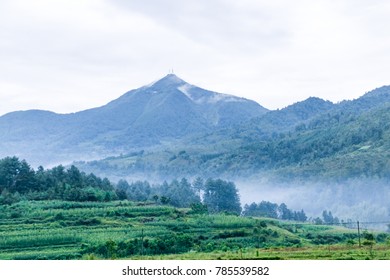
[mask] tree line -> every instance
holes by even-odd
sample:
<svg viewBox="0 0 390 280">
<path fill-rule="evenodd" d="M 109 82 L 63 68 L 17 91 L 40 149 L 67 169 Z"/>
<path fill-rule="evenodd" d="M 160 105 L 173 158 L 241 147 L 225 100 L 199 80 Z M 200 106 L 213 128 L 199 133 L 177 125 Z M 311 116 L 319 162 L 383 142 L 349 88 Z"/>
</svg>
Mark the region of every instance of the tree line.
<svg viewBox="0 0 390 280">
<path fill-rule="evenodd" d="M 126 180 L 121 180 L 115 185 L 106 178 L 100 178 L 93 174 L 86 174 L 73 165 L 67 168 L 61 165 L 46 170 L 40 166 L 36 171 L 24 160 L 20 160 L 16 157 L 7 157 L 0 160 L 0 204 L 11 204 L 23 200 L 55 200 L 78 201 L 96 201 L 129 200 L 141 202 L 149 201 L 153 203 L 192 208 L 192 211 L 197 213 L 204 212 L 212 213 L 223 212 L 229 212 L 237 215 L 241 213 L 241 207 L 237 188 L 233 182 L 229 182 L 219 179 L 209 179 L 205 181 L 199 177 L 191 183 L 185 178 L 152 186 L 148 181 L 137 181 L 129 184 Z"/>
<path fill-rule="evenodd" d="M 87 201 L 109 201 L 116 200 L 117 196 L 114 185 L 106 178 L 102 179 L 93 174 L 86 174 L 73 165 L 67 169 L 61 165 L 46 170 L 40 166 L 36 171 L 24 160 L 20 160 L 16 157 L 7 157 L 0 160 L 0 204 L 9 204 L 23 200 L 50 200 Z"/>
<path fill-rule="evenodd" d="M 234 183 L 218 179 L 213 179 L 209 178 L 205 182 L 202 178 L 198 177 L 191 183 L 187 178 L 182 178 L 180 181 L 175 179 L 169 183 L 165 181 L 161 184 L 151 186 L 149 182 L 145 181 L 138 181 L 129 184 L 126 180 L 120 180 L 117 185 L 118 193 L 120 198 L 139 201 L 153 201 L 158 204 L 168 204 L 177 207 L 191 208 L 194 213 L 216 213 L 225 212 L 237 215 L 241 213 L 241 207 L 238 190 Z"/>
<path fill-rule="evenodd" d="M 238 189 L 234 183 L 220 179 L 210 179 L 205 180 L 199 177 L 191 182 L 185 178 L 173 180 L 169 183 L 165 181 L 161 184 L 152 185 L 147 181 L 137 181 L 129 183 L 122 179 L 116 184 L 111 183 L 107 178 L 100 178 L 92 173 L 86 174 L 73 165 L 67 168 L 61 165 L 46 170 L 40 166 L 36 171 L 24 160 L 20 160 L 16 157 L 7 157 L 0 160 L 0 204 L 11 204 L 23 200 L 54 200 L 77 201 L 101 201 L 126 200 L 172 206 L 182 208 L 190 208 L 192 213 L 202 214 L 209 213 L 225 213 L 238 215 L 270 218 L 305 222 L 308 218 L 303 210 L 295 211 L 289 209 L 285 203 L 278 204 L 263 200 L 259 203 L 246 204 L 242 210 Z M 312 221 L 317 224 L 339 223 L 339 219 L 333 216 L 331 212 L 324 210 L 322 219 L 318 217 Z"/>
<path fill-rule="evenodd" d="M 279 206 L 277 203 L 273 203 L 268 201 L 262 201 L 257 204 L 254 201 L 251 205 L 245 204 L 243 214 L 245 216 L 252 216 L 265 217 L 277 219 L 299 221 L 303 222 L 307 221 L 307 217 L 303 209 L 300 211 L 294 211 L 288 208 L 286 204 L 282 202 Z"/>
</svg>

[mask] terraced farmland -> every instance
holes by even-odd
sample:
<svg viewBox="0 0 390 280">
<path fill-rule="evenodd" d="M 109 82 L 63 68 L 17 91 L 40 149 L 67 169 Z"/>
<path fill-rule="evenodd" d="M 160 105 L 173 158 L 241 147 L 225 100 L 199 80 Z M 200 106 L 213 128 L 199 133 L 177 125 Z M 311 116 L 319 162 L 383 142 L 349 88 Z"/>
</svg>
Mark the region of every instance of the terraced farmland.
<svg viewBox="0 0 390 280">
<path fill-rule="evenodd" d="M 190 209 L 183 209 L 146 203 L 118 202 L 23 201 L 12 205 L 4 205 L 0 207 L 0 259 L 212 259 L 390 259 L 389 235 L 385 233 L 373 232 L 361 234 L 363 245 L 359 248 L 357 231 L 353 229 L 304 223 L 297 224 L 271 219 L 263 219 L 220 214 L 214 215 L 192 213 Z"/>
</svg>

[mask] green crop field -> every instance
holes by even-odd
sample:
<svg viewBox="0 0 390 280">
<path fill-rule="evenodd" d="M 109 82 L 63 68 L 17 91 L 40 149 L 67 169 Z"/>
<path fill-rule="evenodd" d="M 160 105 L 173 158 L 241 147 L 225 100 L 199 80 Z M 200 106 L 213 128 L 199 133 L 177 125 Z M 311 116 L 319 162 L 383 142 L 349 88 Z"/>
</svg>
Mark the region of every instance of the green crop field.
<svg viewBox="0 0 390 280">
<path fill-rule="evenodd" d="M 315 225 L 308 223 L 295 223 L 263 218 L 254 218 L 220 214 L 193 214 L 190 209 L 175 208 L 170 206 L 159 206 L 147 203 L 119 202 L 22 201 L 11 205 L 0 205 L 0 259 L 179 259 L 390 259 L 390 245 L 388 233 L 361 231 L 360 242 L 356 229 L 349 229 L 341 226 Z"/>
</svg>

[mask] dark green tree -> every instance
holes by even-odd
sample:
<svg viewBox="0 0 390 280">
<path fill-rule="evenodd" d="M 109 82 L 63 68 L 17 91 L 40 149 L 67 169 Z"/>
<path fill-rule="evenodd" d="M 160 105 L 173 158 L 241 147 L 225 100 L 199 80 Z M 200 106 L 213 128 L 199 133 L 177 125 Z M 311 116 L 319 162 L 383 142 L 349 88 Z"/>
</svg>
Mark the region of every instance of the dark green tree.
<svg viewBox="0 0 390 280">
<path fill-rule="evenodd" d="M 0 192 L 6 189 L 11 193 L 17 192 L 21 194 L 31 191 L 37 190 L 39 187 L 38 181 L 36 180 L 34 171 L 25 160 L 20 161 L 17 157 L 6 157 L 0 161 Z"/>
<path fill-rule="evenodd" d="M 307 217 L 303 209 L 300 211 L 294 211 L 293 217 L 294 220 L 303 222 L 307 221 Z"/>
<path fill-rule="evenodd" d="M 195 203 L 199 203 L 200 201 L 199 197 L 196 194 L 190 183 L 189 183 L 187 179 L 183 178 L 180 182 L 176 180 L 174 180 L 171 182 L 166 190 L 167 191 L 161 195 L 164 195 L 170 198 L 170 204 L 177 207 L 190 207 L 191 204 Z"/>
<path fill-rule="evenodd" d="M 202 197 L 202 192 L 204 189 L 204 181 L 201 177 L 197 177 L 194 181 L 193 184 L 192 184 L 195 191 L 199 198 L 200 200 Z"/>
<path fill-rule="evenodd" d="M 209 212 L 213 213 L 224 212 L 239 214 L 241 213 L 241 208 L 240 201 L 237 188 L 233 182 L 229 182 L 219 179 L 214 180 L 212 179 L 208 179 L 205 184 L 205 189 L 204 193 L 203 202 L 208 208 Z"/>
<path fill-rule="evenodd" d="M 277 214 L 278 206 L 276 203 L 272 203 L 268 201 L 262 201 L 258 204 L 257 209 L 259 216 L 273 218 L 277 219 L 278 217 L 278 212 Z"/>
<path fill-rule="evenodd" d="M 127 195 L 130 200 L 139 201 L 145 201 L 151 198 L 151 187 L 148 181 L 137 181 L 132 183 L 131 183 L 128 189 L 127 194 Z"/>
<path fill-rule="evenodd" d="M 285 220 L 292 220 L 294 219 L 294 215 L 292 211 L 289 209 L 285 203 L 281 203 L 278 208 L 278 215 L 280 219 Z"/>
<path fill-rule="evenodd" d="M 332 211 L 328 211 L 324 210 L 322 214 L 324 223 L 329 224 L 333 224 L 334 220 L 333 216 L 331 212 Z"/>
<path fill-rule="evenodd" d="M 83 186 L 83 180 L 82 175 L 78 168 L 73 165 L 66 171 L 66 179 L 67 183 L 73 187 L 80 188 Z"/>
</svg>

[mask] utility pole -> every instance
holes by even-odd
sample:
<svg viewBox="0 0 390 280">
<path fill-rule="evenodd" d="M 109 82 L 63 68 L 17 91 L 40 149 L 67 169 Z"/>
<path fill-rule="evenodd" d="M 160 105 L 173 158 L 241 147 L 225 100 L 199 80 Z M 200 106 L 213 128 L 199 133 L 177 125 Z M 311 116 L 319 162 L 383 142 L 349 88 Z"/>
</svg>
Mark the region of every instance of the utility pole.
<svg viewBox="0 0 390 280">
<path fill-rule="evenodd" d="M 144 238 L 144 229 L 141 229 L 141 255 L 144 255 L 144 246 L 143 242 Z"/>
<path fill-rule="evenodd" d="M 359 247 L 361 247 L 361 243 L 360 232 L 360 225 L 358 220 L 357 223 L 358 235 Z"/>
</svg>

